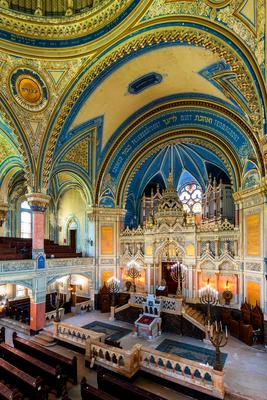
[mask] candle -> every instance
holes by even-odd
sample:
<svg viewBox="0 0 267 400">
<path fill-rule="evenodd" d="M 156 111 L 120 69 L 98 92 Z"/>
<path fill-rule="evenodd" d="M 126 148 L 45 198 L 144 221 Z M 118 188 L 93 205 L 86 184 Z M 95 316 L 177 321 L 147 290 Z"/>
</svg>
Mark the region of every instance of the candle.
<svg viewBox="0 0 267 400">
<path fill-rule="evenodd" d="M 222 332 L 222 322 L 220 320 L 220 328 Z"/>
<path fill-rule="evenodd" d="M 227 326 L 226 324 L 225 329 L 226 339 L 228 337 Z"/>
<path fill-rule="evenodd" d="M 215 322 L 216 332 L 218 332 L 217 319 Z"/>
</svg>

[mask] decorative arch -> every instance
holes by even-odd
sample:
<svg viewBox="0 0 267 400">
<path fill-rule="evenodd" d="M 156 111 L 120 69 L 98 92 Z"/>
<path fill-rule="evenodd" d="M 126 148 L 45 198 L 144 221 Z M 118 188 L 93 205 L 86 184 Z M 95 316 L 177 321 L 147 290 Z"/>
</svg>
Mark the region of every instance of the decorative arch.
<svg viewBox="0 0 267 400">
<path fill-rule="evenodd" d="M 178 252 L 178 257 L 185 257 L 185 251 L 183 247 L 175 240 L 169 240 L 171 241 L 166 240 L 165 241 L 161 243 L 158 247 L 155 248 L 155 259 L 158 263 L 162 258 L 162 254 L 167 251 L 167 248 L 169 251 L 169 246 L 174 246 L 176 250 L 176 255 L 170 258 L 173 258 L 173 260 L 177 261 L 177 254 Z"/>
<path fill-rule="evenodd" d="M 184 143 L 188 142 L 201 144 L 205 148 L 212 149 L 225 164 L 234 187 L 236 188 L 240 186 L 242 169 L 234 153 L 231 153 L 225 144 L 215 139 L 213 136 L 201 131 L 193 131 L 183 132 L 176 131 L 172 132 L 168 132 L 166 135 L 162 135 L 157 144 L 157 143 L 152 142 L 143 147 L 143 149 L 132 158 L 133 168 L 127 167 L 122 174 L 117 190 L 117 205 L 120 204 L 124 207 L 129 191 L 129 189 L 134 177 L 140 168 L 144 163 L 147 160 L 160 149 L 172 144 L 181 142 Z M 205 141 L 201 139 L 200 134 L 206 136 Z M 189 134 L 192 138 L 187 138 Z M 209 141 L 206 140 L 209 136 Z"/>
<path fill-rule="evenodd" d="M 256 136 L 264 131 L 262 109 L 266 109 L 266 98 L 264 82 L 259 68 L 250 52 L 241 41 L 230 32 L 222 27 L 209 22 L 209 32 L 201 23 L 201 19 L 192 17 L 185 20 L 173 22 L 167 19 L 160 24 L 147 27 L 147 31 L 141 30 L 133 31 L 118 44 L 113 45 L 98 56 L 98 62 L 91 63 L 83 70 L 79 78 L 79 82 L 69 88 L 69 92 L 64 96 L 57 112 L 52 116 L 40 154 L 40 169 L 38 179 L 38 186 L 47 187 L 54 146 L 61 131 L 68 130 L 75 113 L 103 79 L 120 65 L 132 57 L 161 46 L 186 45 L 202 46 L 218 54 L 230 67 L 233 74 L 238 74 L 241 85 L 243 80 L 244 95 L 248 100 L 251 112 L 249 116 Z M 261 107 L 261 99 L 265 107 Z M 153 27 L 153 31 L 149 31 Z"/>
<path fill-rule="evenodd" d="M 17 118 L 8 104 L 5 98 L 0 94 L 0 112 L 4 122 L 6 123 L 9 133 L 10 134 L 6 133 L 11 139 L 15 147 L 17 148 L 22 160 L 22 163 L 27 183 L 29 187 L 33 187 L 35 182 L 36 169 L 35 162 L 33 158 L 33 154 L 31 148 L 31 146 Z"/>
</svg>

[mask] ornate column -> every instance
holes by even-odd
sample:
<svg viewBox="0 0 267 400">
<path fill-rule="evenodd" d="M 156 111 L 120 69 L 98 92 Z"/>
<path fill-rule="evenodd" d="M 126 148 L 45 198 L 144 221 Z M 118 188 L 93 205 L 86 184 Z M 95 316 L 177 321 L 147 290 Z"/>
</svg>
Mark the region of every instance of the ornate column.
<svg viewBox="0 0 267 400">
<path fill-rule="evenodd" d="M 30 310 L 30 327 L 32 332 L 36 333 L 44 327 L 45 323 L 46 290 L 45 258 L 44 247 L 44 238 L 45 218 L 44 214 L 50 200 L 50 196 L 40 193 L 32 193 L 26 196 L 32 211 L 32 258 L 36 260 L 37 268 L 37 276 L 34 280 L 32 294 Z"/>
<path fill-rule="evenodd" d="M 188 265 L 188 299 L 192 300 L 194 296 L 193 295 L 193 265 Z"/>
<path fill-rule="evenodd" d="M 147 281 L 147 291 L 149 295 L 151 292 L 151 265 L 149 264 L 147 264 L 147 275 L 146 273 Z"/>
<path fill-rule="evenodd" d="M 32 258 L 35 259 L 39 258 L 40 255 L 44 255 L 44 238 L 45 218 L 44 214 L 48 205 L 50 200 L 50 196 L 40 193 L 32 193 L 26 196 L 32 211 Z"/>
</svg>

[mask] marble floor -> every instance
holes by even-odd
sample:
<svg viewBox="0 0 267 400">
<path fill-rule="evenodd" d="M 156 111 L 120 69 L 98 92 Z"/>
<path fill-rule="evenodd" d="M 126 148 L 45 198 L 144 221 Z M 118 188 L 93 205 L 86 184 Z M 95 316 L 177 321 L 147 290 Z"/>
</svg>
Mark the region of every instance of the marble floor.
<svg viewBox="0 0 267 400">
<path fill-rule="evenodd" d="M 249 347 L 235 338 L 230 337 L 226 346 L 222 351 L 228 354 L 225 365 L 225 388 L 227 393 L 225 398 L 230 400 L 267 400 L 267 352 L 264 348 L 260 349 Z M 121 344 L 124 349 L 130 349 L 134 344 L 139 343 L 151 348 L 155 348 L 165 339 L 174 340 L 203 347 L 208 349 L 212 349 L 211 345 L 195 339 L 187 337 L 173 334 L 163 334 L 159 337 L 151 340 L 136 337 L 131 333 L 120 339 Z M 124 328 L 133 329 L 133 325 L 120 321 L 109 321 L 109 314 L 102 314 L 97 311 L 77 315 L 67 314 L 64 319 L 65 322 L 79 326 L 83 326 L 94 321 L 102 321 L 119 326 Z M 135 384 L 156 393 L 169 400 L 188 400 L 191 398 L 172 390 L 141 377 L 136 380 Z M 84 367 L 84 356 L 67 349 L 61 346 L 57 345 L 49 348 L 54 351 L 71 356 L 77 355 L 78 359 L 78 376 L 79 380 L 85 375 L 90 384 L 97 387 L 96 376 L 96 372 Z M 80 385 L 74 386 L 69 385 L 69 397 L 73 400 L 80 400 Z M 7 342 L 11 343 L 11 332 L 7 332 Z M 53 331 L 53 326 L 51 325 L 45 329 Z"/>
</svg>

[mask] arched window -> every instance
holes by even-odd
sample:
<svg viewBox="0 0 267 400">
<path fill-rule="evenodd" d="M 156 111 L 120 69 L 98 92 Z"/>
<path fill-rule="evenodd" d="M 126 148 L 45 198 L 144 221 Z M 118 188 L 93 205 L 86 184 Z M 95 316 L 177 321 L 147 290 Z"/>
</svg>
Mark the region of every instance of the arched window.
<svg viewBox="0 0 267 400">
<path fill-rule="evenodd" d="M 194 183 L 190 183 L 181 187 L 179 191 L 179 197 L 182 203 L 185 210 L 185 211 L 190 212 L 197 213 L 195 214 L 201 213 L 202 209 L 202 192 L 200 186 Z"/>
<path fill-rule="evenodd" d="M 21 231 L 21 238 L 31 238 L 32 236 L 32 216 L 30 207 L 27 201 L 23 201 L 21 204 L 20 211 Z"/>
</svg>

